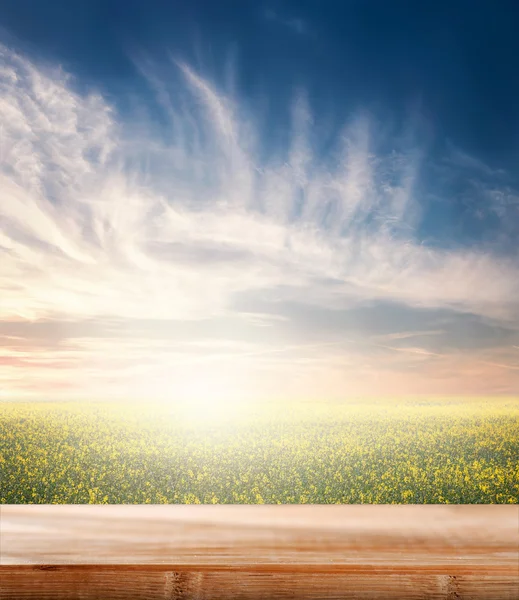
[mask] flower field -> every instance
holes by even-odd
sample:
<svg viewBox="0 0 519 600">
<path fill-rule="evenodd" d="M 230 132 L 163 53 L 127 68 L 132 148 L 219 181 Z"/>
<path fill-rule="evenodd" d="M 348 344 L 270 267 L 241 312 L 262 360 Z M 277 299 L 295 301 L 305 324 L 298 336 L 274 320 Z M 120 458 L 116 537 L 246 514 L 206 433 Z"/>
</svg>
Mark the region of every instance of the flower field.
<svg viewBox="0 0 519 600">
<path fill-rule="evenodd" d="M 210 412 L 167 404 L 106 402 L 3 402 L 0 407 L 0 503 L 417 503 L 519 503 L 519 399 L 426 399 L 416 400 L 368 400 L 344 402 L 285 402 L 221 408 Z"/>
</svg>

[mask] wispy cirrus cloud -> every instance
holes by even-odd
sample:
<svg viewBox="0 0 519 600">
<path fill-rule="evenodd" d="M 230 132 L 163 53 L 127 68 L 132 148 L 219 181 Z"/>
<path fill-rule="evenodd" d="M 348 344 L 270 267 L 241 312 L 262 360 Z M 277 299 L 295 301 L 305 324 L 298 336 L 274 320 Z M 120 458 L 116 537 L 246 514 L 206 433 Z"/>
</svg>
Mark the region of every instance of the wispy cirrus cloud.
<svg viewBox="0 0 519 600">
<path fill-rule="evenodd" d="M 266 20 L 275 23 L 284 27 L 298 35 L 304 36 L 308 36 L 312 34 L 309 24 L 303 19 L 299 17 L 289 17 L 283 16 L 273 9 L 266 9 L 263 14 Z"/>
<path fill-rule="evenodd" d="M 409 330 L 403 313 L 443 311 L 454 318 L 468 314 L 511 342 L 517 340 L 519 265 L 515 256 L 494 255 L 489 249 L 428 247 L 417 235 L 423 205 L 419 186 L 424 153 L 420 147 L 387 148 L 387 140 L 380 140 L 375 119 L 360 114 L 343 128 L 334 154 L 319 157 L 312 148 L 312 110 L 302 92 L 294 103 L 290 145 L 268 160 L 260 159 L 262 132 L 253 115 L 185 63 L 170 64 L 167 73 L 140 63 L 139 68 L 155 95 L 156 107 L 166 125 L 158 133 L 146 119 L 126 120 L 99 94 L 82 95 L 74 89 L 74 81 L 59 69 L 45 68 L 5 47 L 0 47 L 0 157 L 0 335 L 3 330 L 0 382 L 9 393 L 73 393 L 159 394 L 160 388 L 179 395 L 203 368 L 226 393 L 245 394 L 253 389 L 265 395 L 346 394 L 374 390 L 417 391 L 421 377 L 423 390 L 475 387 L 465 379 L 480 365 L 489 388 L 513 390 L 517 383 L 514 360 L 495 340 L 484 351 L 474 342 L 458 351 L 456 339 L 445 340 L 445 330 L 436 318 Z M 386 302 L 402 308 L 397 320 L 383 310 Z M 360 328 L 351 323 L 357 310 L 368 311 Z M 342 317 L 349 321 L 340 340 L 336 336 Z M 458 379 L 450 372 L 452 363 L 461 364 Z M 306 317 L 298 321 L 296 305 L 304 307 Z M 433 345 L 442 331 L 443 347 Z"/>
</svg>

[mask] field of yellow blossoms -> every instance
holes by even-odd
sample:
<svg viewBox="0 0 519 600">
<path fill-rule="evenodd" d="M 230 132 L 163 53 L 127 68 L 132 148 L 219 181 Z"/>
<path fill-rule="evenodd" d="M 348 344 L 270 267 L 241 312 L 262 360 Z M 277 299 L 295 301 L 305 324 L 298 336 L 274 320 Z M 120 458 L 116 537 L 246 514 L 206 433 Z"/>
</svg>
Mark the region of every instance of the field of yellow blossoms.
<svg viewBox="0 0 519 600">
<path fill-rule="evenodd" d="M 519 399 L 447 399 L 363 400 L 344 402 L 284 402 L 255 405 L 206 414 L 168 404 L 107 402 L 3 402 L 0 407 L 0 503 L 409 503 L 519 503 Z"/>
</svg>

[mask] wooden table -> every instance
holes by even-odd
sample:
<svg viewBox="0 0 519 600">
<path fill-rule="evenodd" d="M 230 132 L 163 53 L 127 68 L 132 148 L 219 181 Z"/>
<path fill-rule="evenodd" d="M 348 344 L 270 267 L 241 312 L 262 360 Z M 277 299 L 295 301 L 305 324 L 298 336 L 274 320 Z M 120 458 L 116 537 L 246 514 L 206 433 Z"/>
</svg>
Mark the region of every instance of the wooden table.
<svg viewBox="0 0 519 600">
<path fill-rule="evenodd" d="M 168 506 L 4 505 L 0 507 L 0 596 L 1 600 L 124 599 L 274 599 L 278 598 L 309 599 L 470 599 L 519 600 L 519 505 L 339 506 L 308 505 Z"/>
</svg>

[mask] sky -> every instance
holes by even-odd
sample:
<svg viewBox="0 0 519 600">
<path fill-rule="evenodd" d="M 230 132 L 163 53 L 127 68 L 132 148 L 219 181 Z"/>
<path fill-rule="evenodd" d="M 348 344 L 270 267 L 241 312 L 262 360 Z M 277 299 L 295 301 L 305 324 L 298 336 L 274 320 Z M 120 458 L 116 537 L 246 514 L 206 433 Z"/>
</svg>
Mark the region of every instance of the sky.
<svg viewBox="0 0 519 600">
<path fill-rule="evenodd" d="M 0 12 L 0 399 L 111 398 L 228 400 L 420 395 L 519 395 L 519 45 L 516 29 L 519 5 L 504 0 L 431 2 L 369 0 L 269 1 L 2 0 Z"/>
</svg>

